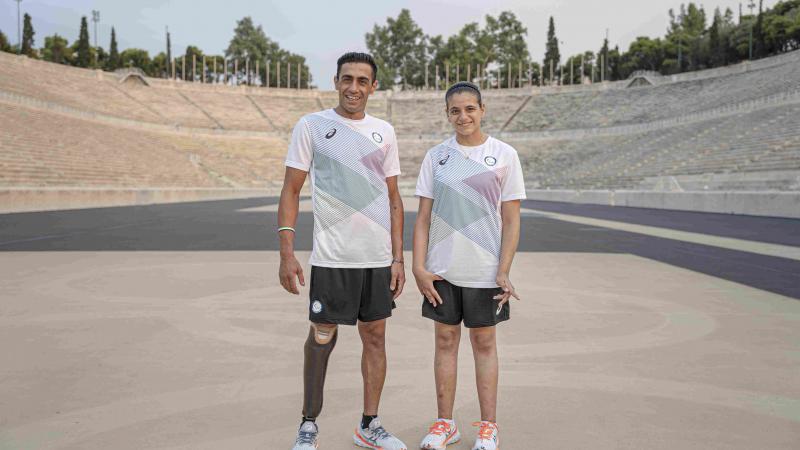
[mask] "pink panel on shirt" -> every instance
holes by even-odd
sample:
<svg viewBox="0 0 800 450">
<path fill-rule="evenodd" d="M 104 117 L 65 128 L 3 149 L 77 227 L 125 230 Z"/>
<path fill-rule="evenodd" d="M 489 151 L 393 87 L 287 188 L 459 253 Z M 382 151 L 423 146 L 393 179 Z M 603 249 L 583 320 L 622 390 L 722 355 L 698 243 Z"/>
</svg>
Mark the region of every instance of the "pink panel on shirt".
<svg viewBox="0 0 800 450">
<path fill-rule="evenodd" d="M 377 174 L 382 178 L 385 178 L 385 173 L 383 168 L 383 164 L 385 156 L 385 150 L 382 148 L 369 153 L 360 159 L 360 161 L 363 165 Z"/>
<path fill-rule="evenodd" d="M 500 180 L 505 172 L 505 167 L 499 169 L 495 172 L 490 170 L 464 179 L 464 183 L 472 188 L 487 199 L 493 205 L 499 203 L 501 192 Z"/>
</svg>

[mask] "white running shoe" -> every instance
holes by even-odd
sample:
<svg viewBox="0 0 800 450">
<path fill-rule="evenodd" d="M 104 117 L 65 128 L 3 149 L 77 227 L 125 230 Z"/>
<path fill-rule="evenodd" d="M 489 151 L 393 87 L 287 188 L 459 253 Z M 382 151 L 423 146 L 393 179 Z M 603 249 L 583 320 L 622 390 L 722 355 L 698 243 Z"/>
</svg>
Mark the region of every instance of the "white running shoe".
<svg viewBox="0 0 800 450">
<path fill-rule="evenodd" d="M 292 450 L 316 450 L 318 447 L 318 427 L 313 421 L 304 421 L 299 428 L 295 444 Z"/>
<path fill-rule="evenodd" d="M 495 422 L 483 421 L 473 423 L 473 426 L 479 426 L 478 436 L 472 449 L 473 450 L 499 450 L 498 427 Z"/>
<path fill-rule="evenodd" d="M 355 445 L 366 448 L 376 450 L 407 450 L 406 445 L 401 441 L 386 431 L 382 426 L 380 420 L 376 417 L 371 422 L 368 428 L 362 429 L 360 424 L 356 427 L 355 432 L 353 437 Z"/>
<path fill-rule="evenodd" d="M 447 445 L 453 444 L 459 441 L 461 437 L 458 429 L 453 420 L 443 419 L 438 419 L 430 426 L 428 434 L 424 437 L 420 445 L 420 449 L 431 450 L 440 450 L 445 449 Z"/>
</svg>

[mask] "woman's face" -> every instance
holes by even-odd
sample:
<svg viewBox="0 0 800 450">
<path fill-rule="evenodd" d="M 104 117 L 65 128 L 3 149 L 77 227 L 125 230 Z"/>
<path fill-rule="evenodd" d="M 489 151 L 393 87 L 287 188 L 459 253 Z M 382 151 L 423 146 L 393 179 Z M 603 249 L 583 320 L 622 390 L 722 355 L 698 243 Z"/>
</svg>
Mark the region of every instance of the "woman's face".
<svg viewBox="0 0 800 450">
<path fill-rule="evenodd" d="M 480 131 L 481 121 L 485 112 L 484 106 L 478 104 L 478 99 L 475 94 L 468 92 L 459 92 L 451 96 L 447 105 L 447 114 L 448 120 L 453 127 L 456 133 L 464 136 L 468 136 Z"/>
</svg>

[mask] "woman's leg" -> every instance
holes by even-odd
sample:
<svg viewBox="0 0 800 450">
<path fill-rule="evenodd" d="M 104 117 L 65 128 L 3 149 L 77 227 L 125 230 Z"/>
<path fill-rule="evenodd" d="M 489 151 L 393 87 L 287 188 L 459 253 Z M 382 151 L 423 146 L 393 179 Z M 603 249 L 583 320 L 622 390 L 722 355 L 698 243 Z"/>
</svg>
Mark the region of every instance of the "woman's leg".
<svg viewBox="0 0 800 450">
<path fill-rule="evenodd" d="M 437 396 L 438 418 L 452 419 L 457 379 L 457 367 L 458 353 L 461 331 L 461 325 L 449 325 L 434 321 L 435 325 L 435 356 L 434 367 Z"/>
<path fill-rule="evenodd" d="M 481 413 L 481 421 L 496 422 L 498 375 L 499 368 L 496 343 L 496 328 L 491 326 L 476 328 L 470 328 L 470 338 L 472 346 L 476 372 L 476 381 Z"/>
</svg>

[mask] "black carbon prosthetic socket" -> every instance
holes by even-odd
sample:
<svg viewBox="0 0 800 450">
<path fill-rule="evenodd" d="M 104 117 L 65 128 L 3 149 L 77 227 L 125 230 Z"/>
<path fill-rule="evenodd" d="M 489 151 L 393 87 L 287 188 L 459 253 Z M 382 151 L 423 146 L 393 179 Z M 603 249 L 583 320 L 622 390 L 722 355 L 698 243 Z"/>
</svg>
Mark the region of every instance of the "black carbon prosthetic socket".
<svg viewBox="0 0 800 450">
<path fill-rule="evenodd" d="M 304 364 L 304 397 L 303 416 L 309 418 L 317 418 L 322 409 L 323 399 L 323 392 L 329 357 L 336 343 L 338 334 L 336 329 L 332 330 L 333 335 L 326 343 L 320 344 L 317 340 L 315 335 L 318 331 L 311 325 L 304 350 L 305 355 Z"/>
</svg>

